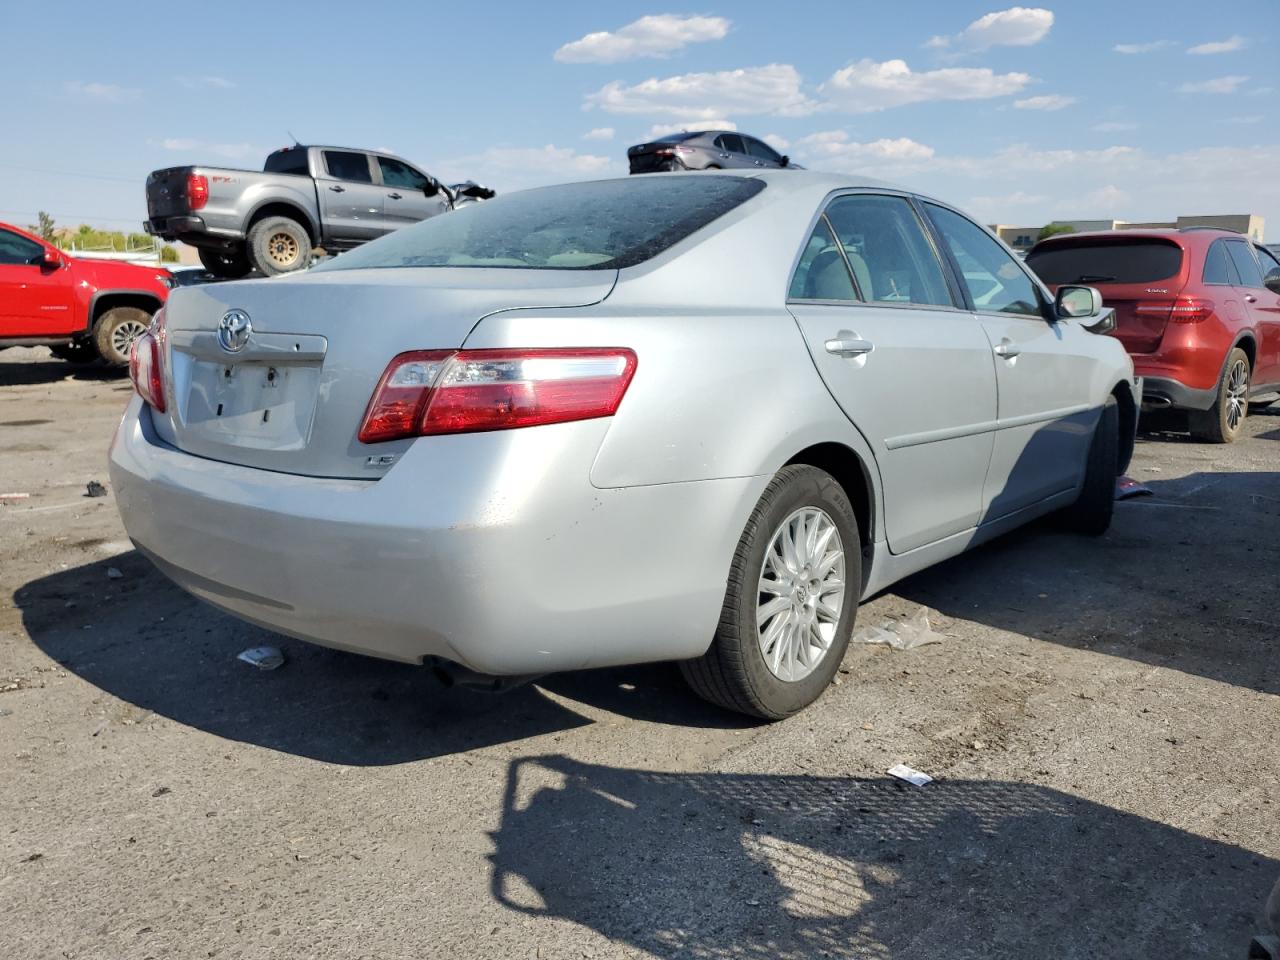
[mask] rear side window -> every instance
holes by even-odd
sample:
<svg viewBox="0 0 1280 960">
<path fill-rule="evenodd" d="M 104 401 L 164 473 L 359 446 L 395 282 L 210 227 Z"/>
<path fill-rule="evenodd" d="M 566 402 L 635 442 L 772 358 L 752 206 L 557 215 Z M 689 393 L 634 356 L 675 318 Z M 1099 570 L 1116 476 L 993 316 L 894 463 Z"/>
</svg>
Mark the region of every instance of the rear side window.
<svg viewBox="0 0 1280 960">
<path fill-rule="evenodd" d="M 362 153 L 338 151 L 324 151 L 325 166 L 329 174 L 336 179 L 354 182 L 373 183 L 367 156 Z"/>
<path fill-rule="evenodd" d="M 978 226 L 955 212 L 927 203 L 926 208 L 944 243 L 949 249 L 961 273 L 961 279 L 977 311 L 1040 316 L 1041 312 L 1040 296 L 1036 286 L 1005 247 Z"/>
<path fill-rule="evenodd" d="M 1181 270 L 1184 253 L 1176 244 L 1158 240 L 1135 238 L 1130 240 L 1079 241 L 1061 241 L 1034 249 L 1027 255 L 1026 262 L 1046 284 L 1147 283 L 1169 279 Z"/>
<path fill-rule="evenodd" d="M 309 175 L 307 153 L 304 148 L 289 148 L 276 151 L 268 155 L 264 167 L 264 172 L 270 172 L 300 175 Z"/>
<path fill-rule="evenodd" d="M 1227 250 L 1225 241 L 1219 239 L 1211 245 L 1206 257 L 1202 280 L 1205 284 L 1234 285 L 1239 281 Z"/>
<path fill-rule="evenodd" d="M 1224 241 L 1240 279 L 1241 286 L 1255 288 L 1263 288 L 1261 272 L 1254 258 L 1249 244 L 1244 241 Z"/>
<path fill-rule="evenodd" d="M 872 195 L 839 197 L 827 208 L 827 216 L 848 260 L 862 299 L 871 302 L 953 306 L 942 268 L 911 205 L 904 198 Z"/>
<path fill-rule="evenodd" d="M 819 221 L 805 246 L 790 285 L 788 298 L 792 300 L 830 300 L 853 301 L 856 297 L 846 260 L 824 216 Z"/>
<path fill-rule="evenodd" d="M 752 198 L 766 187 L 758 178 L 718 177 L 644 177 L 559 185 L 516 192 L 402 229 L 316 266 L 313 270 L 408 267 L 501 267 L 535 269 L 622 269 L 648 260 Z"/>
</svg>

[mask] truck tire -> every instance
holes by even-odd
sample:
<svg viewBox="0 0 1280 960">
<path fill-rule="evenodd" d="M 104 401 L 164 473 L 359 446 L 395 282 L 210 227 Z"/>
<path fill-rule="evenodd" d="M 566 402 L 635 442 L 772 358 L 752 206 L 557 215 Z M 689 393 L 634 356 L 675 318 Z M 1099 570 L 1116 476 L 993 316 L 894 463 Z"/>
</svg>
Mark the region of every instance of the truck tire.
<svg viewBox="0 0 1280 960">
<path fill-rule="evenodd" d="M 147 311 L 134 307 L 115 307 L 105 311 L 94 324 L 92 338 L 99 357 L 109 366 L 119 368 L 127 366 L 129 361 L 129 351 L 132 344 L 150 325 L 152 317 Z"/>
<path fill-rule="evenodd" d="M 248 254 L 251 265 L 266 277 L 300 270 L 309 265 L 311 253 L 311 241 L 306 229 L 294 219 L 278 216 L 265 218 L 254 225 L 248 233 Z"/>
<path fill-rule="evenodd" d="M 244 250 L 225 251 L 203 248 L 198 248 L 198 254 L 202 265 L 213 275 L 220 278 L 234 279 L 243 277 L 250 273 L 252 268 Z"/>
</svg>

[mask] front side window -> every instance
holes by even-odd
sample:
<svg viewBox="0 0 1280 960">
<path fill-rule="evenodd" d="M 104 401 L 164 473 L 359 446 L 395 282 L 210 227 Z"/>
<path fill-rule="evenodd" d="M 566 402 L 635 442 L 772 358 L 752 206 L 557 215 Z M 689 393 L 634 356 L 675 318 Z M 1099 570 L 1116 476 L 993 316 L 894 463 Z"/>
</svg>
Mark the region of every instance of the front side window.
<svg viewBox="0 0 1280 960">
<path fill-rule="evenodd" d="M 857 195 L 838 198 L 828 206 L 827 216 L 852 269 L 862 299 L 869 302 L 953 306 L 942 268 L 912 206 L 905 198 L 876 195 Z"/>
<path fill-rule="evenodd" d="M 406 164 L 396 159 L 378 156 L 377 160 L 384 185 L 402 187 L 416 191 L 423 191 L 427 184 L 427 178 L 422 174 Z"/>
<path fill-rule="evenodd" d="M 852 301 L 857 298 L 845 258 L 824 216 L 819 220 L 806 244 L 792 279 L 788 296 L 790 300 L 833 300 Z"/>
<path fill-rule="evenodd" d="M 725 134 L 716 138 L 715 143 L 720 149 L 730 152 L 739 153 L 745 153 L 745 148 L 743 142 L 742 137 L 736 134 Z"/>
<path fill-rule="evenodd" d="M 1211 245 L 1206 257 L 1202 280 L 1205 284 L 1233 285 L 1239 282 L 1224 241 L 1218 240 Z"/>
<path fill-rule="evenodd" d="M 781 164 L 781 156 L 775 151 L 763 142 L 750 137 L 743 137 L 748 154 L 753 157 L 764 160 L 771 163 L 777 164 Z"/>
<path fill-rule="evenodd" d="M 1243 241 L 1226 241 L 1225 245 L 1239 276 L 1241 285 L 1252 288 L 1263 288 L 1262 274 L 1247 242 Z"/>
<path fill-rule="evenodd" d="M 997 241 L 971 221 L 952 211 L 932 204 L 926 204 L 927 211 L 944 242 L 959 266 L 962 281 L 967 289 L 977 311 L 1042 316 L 1040 296 L 1036 286 L 1015 260 Z"/>
<path fill-rule="evenodd" d="M 6 230 L 0 230 L 0 265 L 24 265 L 33 263 L 44 253 L 41 245 L 17 234 Z"/>
<path fill-rule="evenodd" d="M 622 269 L 648 260 L 716 220 L 765 189 L 765 184 L 756 178 L 720 176 L 671 178 L 645 177 L 558 185 L 510 193 L 451 215 L 435 217 L 392 233 L 318 265 L 312 270 L 409 267 L 499 267 L 541 269 Z"/>
<path fill-rule="evenodd" d="M 362 153 L 339 151 L 324 151 L 325 165 L 330 175 L 337 179 L 353 182 L 372 183 L 372 178 L 369 167 L 367 156 Z"/>
</svg>

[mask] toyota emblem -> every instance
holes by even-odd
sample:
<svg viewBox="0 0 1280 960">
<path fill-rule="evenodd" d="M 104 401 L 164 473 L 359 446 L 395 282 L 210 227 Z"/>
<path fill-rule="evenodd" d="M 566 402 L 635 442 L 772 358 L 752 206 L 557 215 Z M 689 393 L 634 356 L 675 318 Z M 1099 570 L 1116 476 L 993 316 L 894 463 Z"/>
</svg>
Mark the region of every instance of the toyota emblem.
<svg viewBox="0 0 1280 960">
<path fill-rule="evenodd" d="M 226 312 L 221 319 L 218 326 L 218 341 L 223 350 L 230 353 L 238 353 L 246 346 L 252 331 L 252 324 L 249 316 L 245 311 L 238 309 L 233 309 Z"/>
</svg>

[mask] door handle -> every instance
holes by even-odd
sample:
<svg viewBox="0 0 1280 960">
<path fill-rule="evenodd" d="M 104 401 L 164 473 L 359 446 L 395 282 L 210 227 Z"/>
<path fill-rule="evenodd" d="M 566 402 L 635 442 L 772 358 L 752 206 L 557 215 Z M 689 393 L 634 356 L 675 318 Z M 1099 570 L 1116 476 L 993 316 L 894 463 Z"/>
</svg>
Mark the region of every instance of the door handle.
<svg viewBox="0 0 1280 960">
<path fill-rule="evenodd" d="M 389 198 L 397 200 L 402 198 L 402 195 L 393 192 L 388 195 Z"/>
<path fill-rule="evenodd" d="M 1257 298 L 1251 294 L 1246 294 L 1244 297 L 1245 301 L 1252 304 L 1257 302 Z"/>
<path fill-rule="evenodd" d="M 1021 352 L 1020 348 L 1010 340 L 1006 338 L 994 347 L 995 354 L 1006 359 L 1011 359 L 1017 357 Z"/>
<path fill-rule="evenodd" d="M 849 338 L 847 339 L 835 339 L 827 340 L 824 345 L 827 352 L 842 357 L 854 357 L 861 356 L 871 353 L 874 349 L 874 345 L 869 341 L 858 338 Z"/>
<path fill-rule="evenodd" d="M 328 189 L 333 192 L 340 193 L 345 192 L 345 188 L 339 185 L 331 185 Z"/>
<path fill-rule="evenodd" d="M 727 153 L 721 153 L 720 152 L 719 157 L 723 159 L 727 159 L 730 155 Z"/>
</svg>

